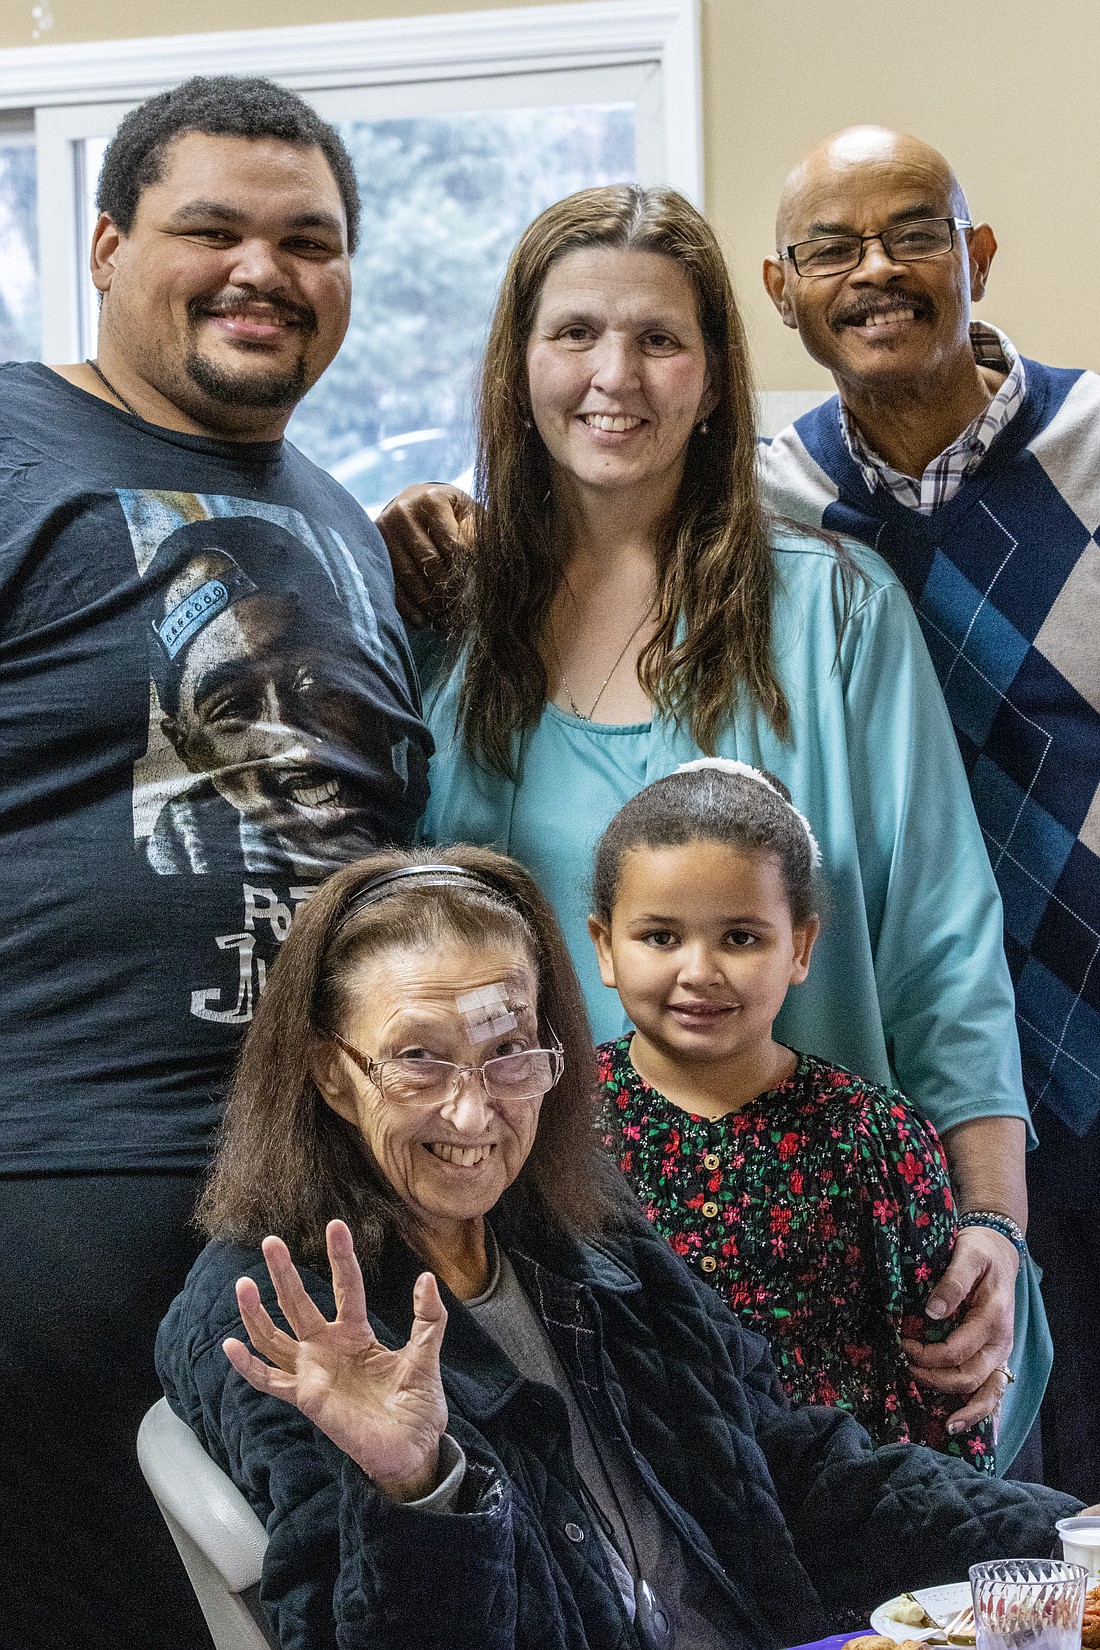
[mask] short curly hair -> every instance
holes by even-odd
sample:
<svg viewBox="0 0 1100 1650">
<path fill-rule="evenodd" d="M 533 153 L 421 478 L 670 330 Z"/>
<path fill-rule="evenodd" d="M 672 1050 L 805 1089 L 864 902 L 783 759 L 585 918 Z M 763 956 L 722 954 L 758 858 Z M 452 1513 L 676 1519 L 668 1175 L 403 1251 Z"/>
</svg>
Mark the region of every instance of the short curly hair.
<svg viewBox="0 0 1100 1650">
<path fill-rule="evenodd" d="M 106 150 L 97 186 L 97 206 L 126 234 L 132 228 L 142 191 L 163 177 L 165 152 L 176 138 L 189 132 L 260 139 L 268 138 L 321 149 L 333 173 L 345 210 L 349 249 L 353 254 L 358 243 L 361 205 L 352 159 L 339 133 L 300 96 L 264 77 L 194 76 L 175 87 L 151 97 L 124 116 Z"/>
</svg>

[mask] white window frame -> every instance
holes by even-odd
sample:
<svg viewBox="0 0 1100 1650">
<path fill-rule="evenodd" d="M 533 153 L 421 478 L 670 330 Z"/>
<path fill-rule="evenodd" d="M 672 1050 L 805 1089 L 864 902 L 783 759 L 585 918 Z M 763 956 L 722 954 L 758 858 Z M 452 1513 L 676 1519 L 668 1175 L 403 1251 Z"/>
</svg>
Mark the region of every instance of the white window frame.
<svg viewBox="0 0 1100 1650">
<path fill-rule="evenodd" d="M 79 175 L 84 139 L 106 137 L 132 104 L 193 74 L 239 71 L 266 75 L 307 95 L 314 95 L 321 110 L 338 119 L 348 93 L 367 93 L 367 116 L 509 105 L 614 100 L 616 87 L 631 86 L 638 99 L 638 176 L 643 183 L 669 183 L 703 208 L 699 0 L 585 0 L 579 3 L 257 30 L 244 30 L 0 50 L 0 120 L 33 116 L 38 160 L 38 218 L 43 360 L 76 360 L 93 348 L 86 294 L 86 180 Z"/>
</svg>

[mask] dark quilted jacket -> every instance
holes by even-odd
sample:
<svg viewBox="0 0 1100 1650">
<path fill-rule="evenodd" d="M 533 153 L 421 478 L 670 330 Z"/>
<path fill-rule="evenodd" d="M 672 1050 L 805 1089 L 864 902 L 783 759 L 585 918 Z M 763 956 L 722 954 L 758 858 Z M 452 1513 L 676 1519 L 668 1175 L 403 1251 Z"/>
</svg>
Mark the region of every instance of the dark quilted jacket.
<svg viewBox="0 0 1100 1650">
<path fill-rule="evenodd" d="M 693 1558 L 694 1600 L 732 1650 L 770 1650 L 823 1636 L 842 1610 L 869 1608 L 906 1587 L 958 1580 L 976 1559 L 1051 1551 L 1054 1521 L 1079 1505 L 1052 1490 L 989 1479 L 958 1461 L 909 1444 L 874 1449 L 857 1422 L 836 1410 L 787 1406 L 763 1340 L 742 1328 L 713 1292 L 698 1282 L 648 1228 L 581 1245 L 558 1240 L 535 1255 L 503 1240 L 581 1400 L 635 1462 Z M 574 1476 L 564 1405 L 556 1391 L 524 1379 L 458 1301 L 443 1291 L 450 1315 L 442 1359 L 451 1433 L 467 1452 L 469 1465 L 458 1513 L 430 1514 L 389 1503 L 351 1462 L 290 1406 L 256 1392 L 230 1369 L 219 1344 L 227 1334 L 243 1335 L 232 1287 L 237 1275 L 252 1275 L 276 1321 L 282 1322 L 259 1252 L 215 1243 L 205 1249 L 160 1330 L 157 1364 L 170 1402 L 250 1500 L 270 1532 L 261 1595 L 286 1650 L 621 1650 L 637 1645 Z M 406 1249 L 392 1247 L 368 1292 L 374 1328 L 386 1345 L 402 1345 L 410 1330 L 412 1284 L 421 1265 Z M 331 1287 L 306 1271 L 305 1284 L 326 1315 L 333 1316 Z"/>
</svg>

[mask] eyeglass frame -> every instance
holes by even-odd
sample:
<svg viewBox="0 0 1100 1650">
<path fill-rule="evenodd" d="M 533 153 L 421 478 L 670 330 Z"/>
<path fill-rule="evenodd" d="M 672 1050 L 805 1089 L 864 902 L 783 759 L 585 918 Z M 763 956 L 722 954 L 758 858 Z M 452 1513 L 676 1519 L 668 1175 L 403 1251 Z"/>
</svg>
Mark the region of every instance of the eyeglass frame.
<svg viewBox="0 0 1100 1650">
<path fill-rule="evenodd" d="M 556 1086 L 564 1072 L 565 1060 L 564 1049 L 558 1041 L 554 1046 L 517 1050 L 514 1055 L 495 1056 L 478 1066 L 436 1059 L 416 1063 L 450 1067 L 455 1076 L 445 1102 L 424 1102 L 436 1104 L 449 1102 L 459 1090 L 462 1082 L 472 1073 L 477 1075 L 479 1086 L 490 1104 L 508 1104 L 508 1099 L 527 1102 L 542 1098 Z M 548 1088 L 529 1095 L 516 1095 L 502 1101 L 490 1094 L 484 1076 L 485 1068 L 496 1061 L 542 1053 L 551 1056 L 554 1068 L 552 1080 Z M 377 1062 L 334 1032 L 327 1032 L 328 1039 L 343 1051 L 374 1085 L 383 1098 L 388 1098 L 381 1074 L 381 1067 L 404 1057 L 391 1056 Z"/>
<path fill-rule="evenodd" d="M 905 264 L 929 260 L 950 253 L 955 247 L 956 237 L 973 228 L 973 222 L 963 217 L 938 217 L 903 219 L 874 234 L 860 236 L 841 234 L 812 237 L 778 250 L 779 261 L 790 262 L 800 279 L 828 278 L 850 273 L 859 267 L 863 260 L 867 245 L 875 240 L 879 241 L 887 258 L 892 262 Z M 913 224 L 946 223 L 950 228 L 949 245 L 934 252 L 925 253 L 915 258 L 899 258 L 889 251 L 883 237 Z M 819 240 L 859 240 L 859 253 L 855 262 L 842 268 L 813 272 L 805 272 L 799 268 L 797 257 L 799 249 L 812 245 Z"/>
</svg>

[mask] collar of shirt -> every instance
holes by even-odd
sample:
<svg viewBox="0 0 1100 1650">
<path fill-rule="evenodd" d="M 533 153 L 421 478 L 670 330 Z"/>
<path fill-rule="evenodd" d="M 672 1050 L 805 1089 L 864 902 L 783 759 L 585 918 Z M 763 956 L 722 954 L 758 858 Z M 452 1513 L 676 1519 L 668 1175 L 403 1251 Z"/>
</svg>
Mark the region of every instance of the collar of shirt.
<svg viewBox="0 0 1100 1650">
<path fill-rule="evenodd" d="M 1023 402 L 1026 386 L 1023 362 L 1010 340 L 998 329 L 986 323 L 971 322 L 970 339 L 976 362 L 1007 375 L 987 406 L 948 447 L 931 461 L 918 479 L 894 469 L 866 444 L 855 425 L 849 420 L 843 402 L 838 402 L 840 426 L 849 454 L 859 468 L 870 493 L 882 484 L 901 505 L 928 514 L 954 497 L 964 481 L 981 462 L 994 438 L 1006 427 Z"/>
</svg>

